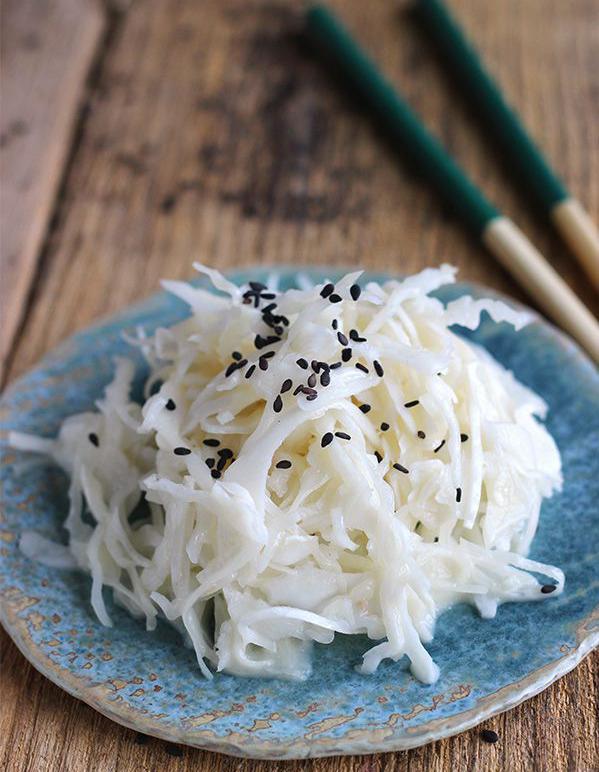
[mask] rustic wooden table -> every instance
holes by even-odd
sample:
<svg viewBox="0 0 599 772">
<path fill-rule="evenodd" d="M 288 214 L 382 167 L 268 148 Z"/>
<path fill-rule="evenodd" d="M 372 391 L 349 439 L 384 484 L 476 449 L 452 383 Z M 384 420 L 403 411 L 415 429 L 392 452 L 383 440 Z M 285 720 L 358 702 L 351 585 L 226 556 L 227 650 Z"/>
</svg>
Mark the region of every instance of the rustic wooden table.
<svg viewBox="0 0 599 772">
<path fill-rule="evenodd" d="M 88 0 L 4 0 L 2 30 L 2 74 L 4 102 L 0 134 L 2 170 L 2 314 L 4 382 L 10 381 L 70 333 L 156 290 L 160 277 L 188 277 L 192 260 L 198 257 L 223 270 L 253 263 L 340 264 L 409 272 L 448 260 L 460 266 L 462 278 L 481 282 L 524 299 L 510 279 L 447 215 L 416 178 L 409 176 L 369 123 L 331 84 L 297 37 L 299 3 L 282 0 L 112 0 L 106 7 Z M 482 743 L 477 729 L 411 752 L 288 763 L 242 761 L 141 738 L 74 700 L 32 669 L 1 630 L 0 766 L 8 770 L 261 770 L 279 768 L 293 770 L 590 770 L 599 768 L 597 707 L 599 703 L 598 657 L 591 657 L 539 696 L 485 724 L 501 735 L 496 746 Z M 599 220 L 598 50 L 599 9 L 595 0 L 451 0 L 506 92 L 572 190 Z M 455 156 L 504 211 L 515 218 L 577 292 L 596 312 L 598 303 L 582 273 L 542 219 L 533 213 L 510 170 L 476 128 L 476 106 L 461 101 L 399 2 L 338 0 L 332 3 Z"/>
</svg>

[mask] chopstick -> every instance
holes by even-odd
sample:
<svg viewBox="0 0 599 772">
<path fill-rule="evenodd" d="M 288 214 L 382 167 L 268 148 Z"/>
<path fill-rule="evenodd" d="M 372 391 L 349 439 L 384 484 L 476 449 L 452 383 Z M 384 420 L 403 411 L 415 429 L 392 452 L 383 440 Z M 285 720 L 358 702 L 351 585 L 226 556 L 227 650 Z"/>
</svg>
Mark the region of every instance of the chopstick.
<svg viewBox="0 0 599 772">
<path fill-rule="evenodd" d="M 380 119 L 399 147 L 403 147 L 422 174 L 447 203 L 481 240 L 495 257 L 517 280 L 546 312 L 566 330 L 599 362 L 599 325 L 596 319 L 514 223 L 498 211 L 473 184 L 425 127 L 328 8 L 318 5 L 308 10 L 306 18 L 307 33 L 315 45 L 333 61 Z"/>
<path fill-rule="evenodd" d="M 499 141 L 518 174 L 518 180 L 528 187 L 529 194 L 538 201 L 594 283 L 595 287 L 599 288 L 599 232 L 588 214 L 581 205 L 567 190 L 564 184 L 551 168 L 513 110 L 508 106 L 499 88 L 485 68 L 475 50 L 465 36 L 463 31 L 441 0 L 416 0 L 415 10 L 425 30 L 431 37 L 447 63 L 454 72 L 464 92 L 476 105 L 478 114 L 485 119 L 489 128 Z"/>
</svg>

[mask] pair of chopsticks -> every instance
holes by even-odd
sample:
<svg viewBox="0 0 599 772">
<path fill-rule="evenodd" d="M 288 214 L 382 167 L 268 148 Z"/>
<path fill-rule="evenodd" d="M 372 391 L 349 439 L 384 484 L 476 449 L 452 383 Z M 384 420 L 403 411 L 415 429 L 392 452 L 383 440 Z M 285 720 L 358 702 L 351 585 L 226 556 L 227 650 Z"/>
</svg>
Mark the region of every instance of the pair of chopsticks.
<svg viewBox="0 0 599 772">
<path fill-rule="evenodd" d="M 599 362 L 599 324 L 592 314 L 516 225 L 493 206 L 447 153 L 331 12 L 323 6 L 314 6 L 307 13 L 306 22 L 309 38 L 334 62 L 379 118 L 393 138 L 404 148 L 425 178 L 499 261 L 550 316 L 567 331 Z M 459 71 L 462 81 L 476 100 L 477 106 L 493 123 L 522 179 L 542 204 L 595 283 L 599 288 L 599 234 L 581 205 L 571 196 L 550 168 L 502 96 L 457 25 L 439 0 L 417 0 L 421 18 L 453 68 Z"/>
</svg>

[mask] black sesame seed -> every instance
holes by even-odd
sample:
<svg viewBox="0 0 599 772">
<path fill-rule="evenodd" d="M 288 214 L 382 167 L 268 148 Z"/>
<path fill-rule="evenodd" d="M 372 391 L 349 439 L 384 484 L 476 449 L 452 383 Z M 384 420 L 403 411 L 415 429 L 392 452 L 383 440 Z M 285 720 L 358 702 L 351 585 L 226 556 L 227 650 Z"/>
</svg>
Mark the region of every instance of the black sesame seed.
<svg viewBox="0 0 599 772">
<path fill-rule="evenodd" d="M 549 594 L 555 591 L 556 589 L 556 585 L 548 584 L 546 584 L 541 587 L 541 593 L 545 594 Z"/>
<path fill-rule="evenodd" d="M 278 336 L 270 336 L 264 337 L 259 334 L 255 336 L 254 343 L 257 350 L 261 349 L 267 346 L 280 341 L 282 339 Z"/>
<path fill-rule="evenodd" d="M 320 369 L 320 362 L 316 360 L 312 360 L 311 362 L 311 366 L 312 370 L 316 373 L 318 373 Z"/>
<path fill-rule="evenodd" d="M 245 374 L 245 378 L 248 379 L 252 376 L 256 368 L 256 364 L 252 364 L 248 369 Z"/>
<path fill-rule="evenodd" d="M 350 348 L 344 348 L 341 353 L 341 357 L 343 362 L 347 362 L 351 359 L 352 355 L 352 349 Z"/>
<path fill-rule="evenodd" d="M 335 436 L 341 439 L 347 440 L 351 440 L 351 436 L 348 434 L 344 432 L 338 431 L 339 432 L 335 432 Z"/>
<path fill-rule="evenodd" d="M 349 337 L 355 342 L 364 342 L 367 340 L 365 337 L 361 337 L 359 334 L 357 330 L 353 329 L 351 331 L 350 329 Z"/>
<path fill-rule="evenodd" d="M 269 365 L 268 358 L 261 356 L 258 361 L 259 367 L 262 371 L 266 371 L 267 370 Z"/>
<path fill-rule="evenodd" d="M 487 729 L 483 729 L 480 733 L 481 738 L 484 742 L 491 743 L 496 743 L 499 739 L 499 735 L 495 731 Z"/>
<path fill-rule="evenodd" d="M 318 394 L 316 393 L 312 393 L 314 394 L 309 394 L 306 398 L 307 401 L 313 401 L 317 398 Z"/>
<path fill-rule="evenodd" d="M 320 293 L 321 297 L 326 298 L 330 296 L 334 291 L 335 287 L 332 283 L 327 283 L 322 289 Z"/>
<path fill-rule="evenodd" d="M 183 447 L 175 447 L 173 451 L 175 455 L 181 456 L 185 456 L 191 454 L 192 451 L 190 449 Z"/>
<path fill-rule="evenodd" d="M 316 389 L 307 386 L 303 386 L 302 389 L 303 393 L 307 395 L 317 395 L 317 393 Z"/>
<path fill-rule="evenodd" d="M 90 443 L 96 447 L 100 446 L 99 445 L 99 439 L 96 433 L 90 433 L 88 436 Z"/>
<path fill-rule="evenodd" d="M 384 375 L 384 371 L 382 366 L 379 361 L 376 360 L 372 362 L 376 373 L 379 377 L 383 377 Z"/>
<path fill-rule="evenodd" d="M 462 443 L 467 441 L 469 438 L 468 434 L 462 433 L 460 435 L 460 439 Z"/>
<path fill-rule="evenodd" d="M 232 362 L 227 368 L 225 372 L 225 377 L 230 377 L 238 368 L 238 363 L 236 362 Z"/>
<path fill-rule="evenodd" d="M 268 315 L 277 307 L 277 303 L 271 303 L 266 306 L 262 308 L 262 313 L 264 317 L 264 315 Z"/>
<path fill-rule="evenodd" d="M 367 367 L 360 363 L 356 363 L 355 365 L 356 369 L 358 369 L 367 374 L 369 373 L 369 371 Z"/>
<path fill-rule="evenodd" d="M 213 469 L 212 468 L 211 473 L 212 478 L 217 479 L 219 479 L 221 476 L 221 471 L 217 469 Z"/>
<path fill-rule="evenodd" d="M 426 435 L 424 431 L 420 430 L 417 433 L 418 438 L 423 439 L 425 439 Z"/>
<path fill-rule="evenodd" d="M 367 414 L 371 409 L 371 405 L 365 403 L 361 405 L 360 404 L 359 409 L 363 414 Z"/>
<path fill-rule="evenodd" d="M 404 403 L 404 407 L 406 408 L 410 408 L 414 407 L 419 404 L 419 400 L 416 399 L 406 403 Z"/>
<path fill-rule="evenodd" d="M 322 373 L 320 380 L 320 384 L 324 387 L 328 386 L 330 383 L 330 375 L 328 371 L 326 371 Z"/>
<path fill-rule="evenodd" d="M 234 351 L 231 356 L 234 360 L 238 361 L 242 359 L 242 354 L 238 351 Z"/>
<path fill-rule="evenodd" d="M 262 357 L 260 358 L 269 359 L 273 357 L 274 357 L 276 352 L 274 351 L 268 351 L 270 352 L 266 352 L 260 356 Z"/>
<path fill-rule="evenodd" d="M 241 359 L 237 364 L 238 369 L 240 369 L 244 367 L 248 364 L 248 360 L 246 359 Z"/>
<path fill-rule="evenodd" d="M 251 281 L 247 283 L 253 291 L 257 292 L 261 292 L 267 288 L 265 284 L 255 281 Z"/>
<path fill-rule="evenodd" d="M 461 502 L 462 494 L 462 490 L 459 486 L 457 489 L 456 487 L 456 502 L 459 503 Z"/>
<path fill-rule="evenodd" d="M 398 463 L 393 463 L 393 468 L 405 474 L 406 474 L 410 473 L 408 469 L 402 465 Z"/>
<path fill-rule="evenodd" d="M 361 289 L 359 285 L 355 284 L 350 287 L 350 294 L 353 300 L 357 301 L 361 294 Z"/>
<path fill-rule="evenodd" d="M 344 346 L 348 346 L 348 338 L 340 331 L 338 332 L 337 333 L 337 338 L 340 344 Z"/>
<path fill-rule="evenodd" d="M 223 448 L 219 450 L 218 449 L 217 454 L 222 458 L 226 458 L 224 459 L 232 458 L 234 454 L 232 450 L 228 448 Z"/>
<path fill-rule="evenodd" d="M 377 459 L 377 462 L 380 464 L 382 460 L 383 457 L 382 456 L 378 451 L 375 451 L 374 454 Z"/>
<path fill-rule="evenodd" d="M 300 384 L 295 389 L 293 393 L 293 396 L 297 396 L 299 394 L 303 392 L 304 386 Z"/>
<path fill-rule="evenodd" d="M 381 431 L 385 432 L 389 430 L 390 426 L 387 422 L 382 422 L 380 426 Z"/>
<path fill-rule="evenodd" d="M 208 438 L 210 439 L 204 439 L 203 444 L 209 447 L 217 447 L 220 445 L 220 441 L 217 439 Z"/>
<path fill-rule="evenodd" d="M 337 294 L 333 294 L 329 296 L 329 301 L 332 303 L 337 303 L 341 302 L 342 298 Z"/>
<path fill-rule="evenodd" d="M 321 447 L 324 448 L 330 444 L 333 440 L 333 434 L 330 432 L 328 432 L 322 437 L 321 442 Z"/>
<path fill-rule="evenodd" d="M 168 399 L 167 404 L 166 402 L 165 408 L 170 411 L 174 411 L 176 409 L 176 405 L 175 403 L 172 399 Z"/>
<path fill-rule="evenodd" d="M 434 449 L 434 453 L 436 453 L 440 450 L 442 449 L 445 444 L 445 439 L 443 439 L 439 445 Z"/>
<path fill-rule="evenodd" d="M 332 322 L 332 326 L 333 330 L 337 330 L 338 328 L 338 320 L 336 319 L 335 318 Z"/>
<path fill-rule="evenodd" d="M 291 389 L 293 384 L 292 385 L 292 380 L 288 378 L 283 383 L 280 390 L 281 393 L 285 393 Z"/>
<path fill-rule="evenodd" d="M 313 373 L 307 378 L 307 383 L 309 387 L 313 387 L 315 386 L 317 381 L 316 375 L 317 374 Z"/>
<path fill-rule="evenodd" d="M 214 467 L 215 461 L 215 459 L 211 457 L 211 458 L 206 459 L 206 461 L 205 462 L 208 467 L 209 468 L 210 468 Z"/>
<path fill-rule="evenodd" d="M 281 412 L 283 405 L 283 403 L 280 395 L 277 395 L 277 396 L 274 401 L 273 406 L 273 411 L 277 413 Z"/>
<path fill-rule="evenodd" d="M 264 292 L 260 294 L 260 298 L 266 300 L 271 300 L 275 298 L 277 294 L 273 293 L 264 293 Z"/>
<path fill-rule="evenodd" d="M 281 460 L 276 464 L 276 468 L 279 469 L 289 469 L 292 465 L 291 461 L 287 460 Z"/>
<path fill-rule="evenodd" d="M 332 370 L 337 369 L 342 366 L 342 362 L 335 362 L 329 366 L 329 369 Z"/>
<path fill-rule="evenodd" d="M 304 369 L 308 369 L 308 363 L 306 359 L 302 358 L 301 358 L 296 361 L 296 363 L 300 368 Z"/>
</svg>

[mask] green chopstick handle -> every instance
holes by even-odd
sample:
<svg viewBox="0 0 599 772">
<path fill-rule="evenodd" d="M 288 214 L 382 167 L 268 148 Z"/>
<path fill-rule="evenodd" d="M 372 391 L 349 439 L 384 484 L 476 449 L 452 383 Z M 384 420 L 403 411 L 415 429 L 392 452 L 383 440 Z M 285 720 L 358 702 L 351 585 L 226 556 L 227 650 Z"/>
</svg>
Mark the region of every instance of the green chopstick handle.
<svg viewBox="0 0 599 772">
<path fill-rule="evenodd" d="M 441 0 L 417 0 L 415 10 L 446 60 L 461 80 L 464 92 L 486 119 L 493 132 L 501 142 L 506 153 L 517 167 L 525 183 L 544 209 L 551 209 L 558 203 L 569 197 L 568 191 L 552 170 L 514 112 L 505 101 L 498 87 L 483 66 L 476 52 Z"/>
<path fill-rule="evenodd" d="M 343 74 L 349 78 L 354 86 L 382 120 L 389 133 L 406 152 L 429 182 L 433 184 L 449 206 L 480 236 L 490 220 L 495 218 L 500 214 L 470 181 L 393 88 L 384 78 L 375 65 L 360 48 L 333 14 L 325 7 L 316 4 L 308 11 L 306 19 L 308 35 L 315 44 L 338 65 Z"/>
</svg>

